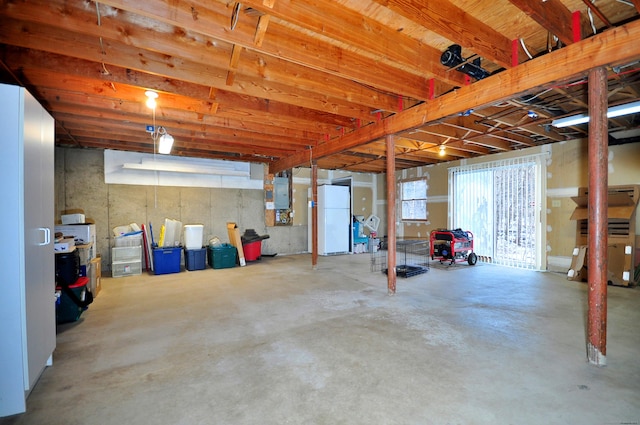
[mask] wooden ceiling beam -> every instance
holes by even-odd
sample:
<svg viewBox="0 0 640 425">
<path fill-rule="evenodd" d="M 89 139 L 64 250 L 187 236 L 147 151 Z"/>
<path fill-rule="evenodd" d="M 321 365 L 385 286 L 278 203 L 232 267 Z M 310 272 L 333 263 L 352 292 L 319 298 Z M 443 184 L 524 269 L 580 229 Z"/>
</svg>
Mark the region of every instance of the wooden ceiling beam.
<svg viewBox="0 0 640 425">
<path fill-rule="evenodd" d="M 509 0 L 511 4 L 517 7 L 534 20 L 549 32 L 557 36 L 559 40 L 568 45 L 573 43 L 572 15 L 570 10 L 559 0 L 534 1 L 526 0 Z"/>
<path fill-rule="evenodd" d="M 529 146 L 533 146 L 534 144 L 531 138 L 511 132 L 505 131 L 500 131 L 496 128 L 490 128 L 477 124 L 473 116 L 467 117 L 457 117 L 442 124 L 456 127 L 462 131 L 466 131 L 469 133 L 460 139 L 471 142 L 478 139 L 491 138 L 499 140 L 498 146 L 503 147 L 508 146 L 503 143 L 504 142 L 520 144 Z"/>
<path fill-rule="evenodd" d="M 166 126 L 168 131 L 176 138 L 204 141 L 213 139 L 236 143 L 240 145 L 251 145 L 272 148 L 276 146 L 284 151 L 291 152 L 305 145 L 304 141 L 271 136 L 258 133 L 242 132 L 218 127 L 216 128 L 208 126 L 204 129 L 191 128 L 183 126 L 179 127 L 172 127 Z M 151 136 L 145 130 L 145 126 L 140 123 L 123 123 L 119 121 L 107 120 L 92 120 L 66 114 L 59 118 L 65 129 L 76 131 L 90 131 L 94 133 L 101 133 L 103 137 L 129 137 L 137 139 L 144 139 Z"/>
<path fill-rule="evenodd" d="M 39 89 L 39 94 L 48 101 L 51 108 L 51 112 L 55 114 L 60 104 L 75 105 L 94 109 L 83 113 L 79 111 L 82 115 L 93 114 L 100 110 L 109 111 L 118 111 L 122 113 L 128 113 L 140 116 L 146 116 L 150 120 L 152 116 L 151 111 L 144 104 L 141 99 L 130 100 L 119 97 L 109 97 L 102 95 L 86 95 L 78 92 L 66 91 L 47 87 Z M 230 108 L 220 108 L 215 115 L 221 118 L 234 118 L 261 123 L 265 126 L 281 126 L 301 130 L 310 130 L 322 134 L 329 130 L 332 126 L 312 121 L 306 121 L 300 120 L 292 121 L 286 117 L 276 114 Z M 156 120 L 160 122 L 175 122 L 176 125 L 185 123 L 206 124 L 210 116 L 193 111 L 176 108 L 172 105 L 159 103 L 156 109 Z"/>
<path fill-rule="evenodd" d="M 226 86 L 226 70 L 200 66 L 202 65 L 181 63 L 182 68 L 176 66 L 171 59 L 161 54 L 145 51 L 143 56 L 141 50 L 125 46 L 119 46 L 117 56 L 110 56 L 106 67 L 108 71 L 111 64 L 124 68 L 132 69 L 169 78 L 197 84 L 220 87 L 238 94 L 275 100 L 280 102 L 323 112 L 349 117 L 359 118 L 368 123 L 371 119 L 371 110 L 336 98 L 328 97 L 326 93 L 311 92 L 300 89 L 294 89 L 278 82 L 263 81 L 263 79 L 253 80 L 237 75 L 234 86 Z M 20 37 L 8 40 L 0 31 L 0 41 L 28 48 L 47 51 L 60 55 L 71 52 L 83 59 L 96 62 L 97 67 L 101 68 L 100 61 L 101 57 L 93 45 L 89 44 L 82 45 L 85 41 L 73 41 L 54 36 L 46 31 L 37 31 L 33 27 L 34 32 L 32 37 Z"/>
<path fill-rule="evenodd" d="M 405 139 L 397 136 L 395 145 L 396 147 L 396 158 L 400 157 L 415 160 L 423 159 L 427 158 L 429 161 L 434 160 L 444 160 L 439 153 L 439 145 L 429 144 L 417 144 L 409 139 Z M 377 142 L 353 149 L 350 151 L 361 152 L 367 152 L 378 155 L 382 158 L 386 158 L 386 148 L 382 142 Z M 470 158 L 476 156 L 468 152 L 457 149 L 447 144 L 446 146 L 447 150 L 448 160 L 455 158 Z M 375 149 L 371 146 L 375 146 Z"/>
<path fill-rule="evenodd" d="M 420 75 L 426 75 L 442 81 L 452 86 L 460 86 L 464 84 L 464 76 L 459 73 L 450 73 L 439 63 L 442 52 L 402 33 L 341 5 L 335 1 L 323 0 L 312 2 L 301 2 L 290 0 L 281 0 L 275 3 L 274 8 L 268 8 L 259 0 L 247 0 L 242 2 L 243 6 L 264 11 L 279 19 L 330 38 L 346 45 L 353 46 L 370 55 L 372 59 Z"/>
<path fill-rule="evenodd" d="M 402 93 L 413 98 L 425 100 L 428 98 L 428 79 L 421 75 L 412 74 L 366 58 L 356 53 L 270 21 L 268 32 L 259 50 L 260 52 L 323 72 L 369 85 L 393 94 Z M 236 28 L 232 31 L 228 30 L 230 11 L 214 7 L 225 4 L 202 0 L 169 3 L 159 0 L 147 0 L 143 2 L 131 0 L 106 0 L 101 3 L 186 29 L 232 44 L 238 44 L 249 50 L 258 50 L 254 43 L 256 20 L 239 19 Z M 198 19 L 192 18 L 196 12 Z"/>
<path fill-rule="evenodd" d="M 594 3 L 592 0 L 583 0 L 583 2 L 600 20 L 604 23 L 606 28 L 608 28 L 613 27 L 611 23 L 602 12 Z"/>
<path fill-rule="evenodd" d="M 320 157 L 357 146 L 395 133 L 419 127 L 428 122 L 435 121 L 456 114 L 461 110 L 479 108 L 484 106 L 501 102 L 513 96 L 521 96 L 530 92 L 539 92 L 547 85 L 569 80 L 581 75 L 594 67 L 627 63 L 640 57 L 640 43 L 631 42 L 640 38 L 640 21 L 636 20 L 534 59 L 507 70 L 424 103 L 375 123 L 364 127 L 331 141 L 316 149 L 314 155 Z M 288 158 L 270 164 L 270 172 L 274 173 L 297 166 L 305 162 L 304 154 L 300 152 Z"/>
<path fill-rule="evenodd" d="M 224 148 L 218 151 L 203 149 L 194 149 L 178 147 L 177 146 L 172 149 L 172 156 L 188 156 L 201 158 L 218 159 L 252 162 L 268 162 L 269 158 L 264 158 L 252 153 L 245 154 L 232 152 Z M 80 141 L 81 146 L 85 148 L 104 149 L 115 149 L 113 140 L 105 139 L 82 138 Z M 143 144 L 125 143 L 118 146 L 117 149 L 127 151 L 149 153 L 154 153 L 153 144 Z M 70 140 L 61 136 L 56 135 L 56 144 L 63 145 Z"/>
<path fill-rule="evenodd" d="M 186 102 L 191 102 L 202 107 L 202 112 L 216 113 L 217 109 L 213 109 L 213 103 L 209 95 L 209 88 L 201 85 L 167 79 L 117 67 L 110 67 L 110 75 L 98 73 L 99 65 L 92 62 L 75 59 L 65 59 L 64 57 L 37 51 L 28 51 L 18 55 L 3 56 L 12 61 L 18 60 L 22 65 L 20 72 L 29 78 L 32 83 L 40 86 L 64 89 L 73 86 L 75 91 L 83 91 L 96 93 L 104 91 L 114 90 L 113 98 L 123 96 L 122 91 L 132 91 L 132 101 L 144 99 L 143 91 L 148 88 L 158 88 L 161 98 L 177 107 L 175 99 L 184 98 Z M 234 109 L 272 113 L 293 120 L 325 122 L 328 127 L 333 126 L 348 126 L 353 122 L 345 117 L 272 101 L 245 96 L 221 90 L 216 93 L 215 99 L 222 103 L 234 105 Z"/>
<path fill-rule="evenodd" d="M 195 131 L 211 131 L 211 132 L 232 130 L 240 134 L 248 133 L 253 134 L 257 133 L 262 134 L 266 137 L 283 137 L 304 147 L 317 145 L 317 140 L 321 139 L 321 135 L 307 130 L 299 130 L 270 125 L 261 122 L 257 123 L 245 120 L 240 120 L 216 116 L 212 116 L 197 124 L 181 123 L 180 125 Z M 83 107 L 67 104 L 58 104 L 54 114 L 56 119 L 71 121 L 78 120 L 83 120 L 91 122 L 95 119 L 136 123 L 141 127 L 151 123 L 149 115 L 139 115 L 128 112 L 119 111 L 93 110 L 88 111 Z"/>
<path fill-rule="evenodd" d="M 55 20 L 50 17 L 44 22 L 40 14 L 32 13 L 31 5 L 20 3 L 7 8 L 5 15 L 0 18 L 3 28 L 0 41 L 10 44 L 65 55 L 70 55 L 101 64 L 108 64 L 100 70 L 108 70 L 109 65 L 114 65 L 190 82 L 306 107 L 366 120 L 372 109 L 397 110 L 397 100 L 396 96 L 387 96 L 347 79 L 311 71 L 307 68 L 270 57 L 262 57 L 253 51 L 250 55 L 244 55 L 236 73 L 243 78 L 236 78 L 235 86 L 227 86 L 227 75 L 232 46 L 203 39 L 191 40 L 187 49 L 182 39 L 174 36 L 176 29 L 164 28 L 164 32 L 158 33 L 152 28 L 147 31 L 134 30 L 132 24 L 124 30 L 118 23 L 103 19 L 103 25 L 99 26 L 88 23 L 72 25 L 64 15 Z M 78 39 L 77 34 L 70 31 L 69 27 L 82 31 L 88 38 Z M 106 47 L 104 56 L 100 51 L 99 42 L 101 36 Z M 314 98 L 318 99 L 316 104 L 300 103 Z M 84 12 L 84 20 L 91 20 L 91 14 Z M 31 20 L 19 21 L 31 16 Z M 270 78 L 265 81 L 265 72 Z M 161 55 L 158 51 L 167 52 Z"/>
<path fill-rule="evenodd" d="M 446 0 L 431 1 L 409 0 L 374 0 L 379 4 L 427 28 L 461 46 L 466 47 L 486 59 L 503 67 L 508 68 L 512 67 L 511 50 L 511 40 L 450 2 Z"/>
<path fill-rule="evenodd" d="M 517 111 L 521 111 L 522 116 L 518 118 L 513 117 L 513 112 L 506 114 L 501 114 L 498 108 L 493 107 L 485 108 L 480 111 L 475 111 L 474 116 L 480 118 L 480 124 L 488 127 L 495 123 L 506 126 L 495 130 L 496 132 L 505 131 L 521 130 L 534 136 L 538 136 L 550 139 L 556 141 L 563 141 L 567 139 L 557 131 L 557 129 L 548 125 L 552 117 L 547 113 L 542 111 L 534 106 L 527 108 L 524 105 L 514 104 Z M 533 110 L 538 114 L 538 118 L 529 118 L 526 114 L 526 110 Z"/>
<path fill-rule="evenodd" d="M 232 51 L 229 64 L 229 69 L 227 73 L 226 85 L 231 86 L 235 78 L 235 74 L 237 70 L 241 52 L 242 52 L 242 47 L 237 45 L 233 45 Z"/>
<path fill-rule="evenodd" d="M 437 144 L 434 145 L 446 144 L 447 147 L 452 147 L 459 151 L 467 152 L 471 156 L 478 156 L 490 154 L 490 150 L 479 146 L 468 143 L 463 140 L 451 137 L 444 137 L 439 139 Z M 419 128 L 416 132 L 404 132 L 399 134 L 399 137 L 410 140 L 422 141 L 426 140 L 422 137 L 422 132 Z"/>
<path fill-rule="evenodd" d="M 213 149 L 228 149 L 247 154 L 253 154 L 262 153 L 266 155 L 277 157 L 283 157 L 289 155 L 294 149 L 265 141 L 255 140 L 251 142 L 247 141 L 238 142 L 231 137 L 219 135 L 211 135 L 205 138 L 192 137 L 170 129 L 166 130 L 175 138 L 174 145 L 184 147 L 190 146 L 202 149 L 206 148 Z M 145 143 L 153 145 L 153 140 L 149 134 L 145 137 L 137 137 L 135 133 L 131 132 L 117 131 L 110 135 L 102 131 L 96 131 L 92 129 L 74 128 L 74 136 L 78 138 L 107 139 L 111 139 L 119 143 L 132 143 L 141 145 Z M 65 124 L 65 128 L 69 127 Z"/>
</svg>

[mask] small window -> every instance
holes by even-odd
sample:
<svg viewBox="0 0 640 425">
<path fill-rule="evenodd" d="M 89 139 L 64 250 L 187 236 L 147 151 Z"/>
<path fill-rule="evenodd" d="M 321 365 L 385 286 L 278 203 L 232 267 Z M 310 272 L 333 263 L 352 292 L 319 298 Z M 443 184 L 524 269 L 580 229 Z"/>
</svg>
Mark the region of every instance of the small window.
<svg viewBox="0 0 640 425">
<path fill-rule="evenodd" d="M 401 216 L 403 220 L 425 221 L 428 219 L 427 202 L 427 189 L 428 187 L 426 179 L 420 179 L 418 180 L 414 180 L 401 182 Z"/>
</svg>

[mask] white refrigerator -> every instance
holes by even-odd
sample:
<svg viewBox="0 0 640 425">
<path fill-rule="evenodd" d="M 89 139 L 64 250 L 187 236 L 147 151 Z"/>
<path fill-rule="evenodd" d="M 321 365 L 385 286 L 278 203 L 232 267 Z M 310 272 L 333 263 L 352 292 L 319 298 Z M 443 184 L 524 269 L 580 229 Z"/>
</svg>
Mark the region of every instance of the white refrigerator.
<svg viewBox="0 0 640 425">
<path fill-rule="evenodd" d="M 318 211 L 318 255 L 325 255 L 349 253 L 351 225 L 350 200 L 349 188 L 345 186 L 322 185 L 318 187 L 317 205 Z"/>
</svg>

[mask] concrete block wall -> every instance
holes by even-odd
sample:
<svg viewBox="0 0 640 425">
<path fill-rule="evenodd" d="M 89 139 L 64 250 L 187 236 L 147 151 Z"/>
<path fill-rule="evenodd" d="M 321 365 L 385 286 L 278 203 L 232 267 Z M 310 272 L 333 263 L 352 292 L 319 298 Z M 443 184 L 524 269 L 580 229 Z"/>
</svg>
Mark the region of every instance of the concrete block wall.
<svg viewBox="0 0 640 425">
<path fill-rule="evenodd" d="M 185 224 L 204 224 L 204 243 L 216 235 L 224 242 L 228 242 L 226 223 L 231 221 L 237 223 L 242 233 L 248 228 L 254 229 L 259 234 L 269 234 L 270 238 L 263 241 L 262 250 L 263 254 L 292 254 L 306 251 L 307 227 L 301 226 L 265 227 L 264 192 L 260 190 L 181 187 L 162 187 L 131 185 L 108 185 L 104 183 L 104 154 L 102 150 L 56 148 L 55 183 L 56 220 L 67 209 L 83 209 L 87 218 L 96 222 L 97 242 L 97 251 L 102 257 L 102 266 L 105 273 L 110 273 L 111 255 L 110 249 L 113 245 L 112 228 L 134 222 L 139 224 L 151 222 L 154 227 L 154 235 L 158 238 L 160 227 L 166 218 L 176 219 Z"/>
</svg>

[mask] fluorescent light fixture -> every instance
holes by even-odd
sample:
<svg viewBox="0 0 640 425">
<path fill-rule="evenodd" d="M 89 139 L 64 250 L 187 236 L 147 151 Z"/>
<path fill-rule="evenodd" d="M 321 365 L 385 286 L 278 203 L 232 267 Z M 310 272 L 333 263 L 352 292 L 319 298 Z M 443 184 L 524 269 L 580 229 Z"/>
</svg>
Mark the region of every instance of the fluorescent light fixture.
<svg viewBox="0 0 640 425">
<path fill-rule="evenodd" d="M 150 162 L 148 163 L 126 163 L 122 164 L 122 169 L 149 171 L 161 171 L 178 173 L 191 174 L 216 175 L 231 176 L 236 176 L 250 178 L 250 171 L 235 170 L 223 167 L 205 166 L 195 166 L 190 163 L 170 162 L 171 163 L 156 162 Z"/>
<path fill-rule="evenodd" d="M 585 114 L 580 114 L 566 117 L 558 119 L 552 121 L 552 125 L 555 127 L 560 128 L 572 126 L 582 124 L 589 122 L 589 116 Z"/>
<path fill-rule="evenodd" d="M 160 135 L 158 149 L 158 153 L 163 154 L 169 154 L 171 151 L 174 140 L 174 138 L 169 134 L 167 133 Z"/>
<path fill-rule="evenodd" d="M 613 118 L 621 116 L 640 112 L 640 101 L 637 101 L 608 108 L 607 114 L 607 118 Z M 552 125 L 555 127 L 560 128 L 582 124 L 589 122 L 590 118 L 588 114 L 580 114 L 558 119 L 552 121 Z"/>
</svg>

